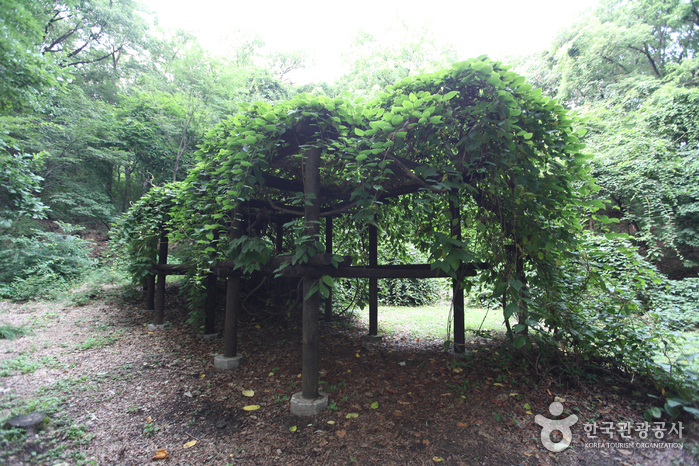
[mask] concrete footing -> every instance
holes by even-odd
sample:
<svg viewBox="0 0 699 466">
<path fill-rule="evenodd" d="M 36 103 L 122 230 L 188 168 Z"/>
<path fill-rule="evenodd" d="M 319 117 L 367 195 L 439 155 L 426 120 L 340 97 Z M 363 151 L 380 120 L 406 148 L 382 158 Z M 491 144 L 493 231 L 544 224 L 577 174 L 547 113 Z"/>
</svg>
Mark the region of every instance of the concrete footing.
<svg viewBox="0 0 699 466">
<path fill-rule="evenodd" d="M 458 353 L 453 350 L 449 350 L 447 353 L 451 356 L 455 358 L 464 358 L 465 356 L 466 355 L 470 353 L 470 351 L 465 349 L 463 353 Z"/>
<path fill-rule="evenodd" d="M 152 324 L 148 324 L 147 328 L 149 331 L 160 330 L 164 330 L 165 327 L 164 324 L 158 325 Z"/>
<path fill-rule="evenodd" d="M 207 334 L 201 333 L 197 335 L 198 338 L 204 340 L 210 340 L 218 338 L 220 335 L 220 333 Z"/>
<path fill-rule="evenodd" d="M 214 357 L 214 368 L 221 370 L 230 370 L 238 368 L 241 364 L 244 357 L 240 354 L 233 357 L 225 357 L 222 355 L 218 355 Z"/>
<path fill-rule="evenodd" d="M 361 337 L 361 340 L 371 342 L 382 342 L 384 337 L 383 335 L 370 335 L 368 334 Z"/>
<path fill-rule="evenodd" d="M 323 392 L 319 392 L 319 398 L 311 400 L 303 398 L 302 391 L 293 395 L 290 403 L 291 413 L 297 416 L 305 417 L 319 414 L 321 412 L 327 408 L 329 398 L 327 394 Z"/>
</svg>

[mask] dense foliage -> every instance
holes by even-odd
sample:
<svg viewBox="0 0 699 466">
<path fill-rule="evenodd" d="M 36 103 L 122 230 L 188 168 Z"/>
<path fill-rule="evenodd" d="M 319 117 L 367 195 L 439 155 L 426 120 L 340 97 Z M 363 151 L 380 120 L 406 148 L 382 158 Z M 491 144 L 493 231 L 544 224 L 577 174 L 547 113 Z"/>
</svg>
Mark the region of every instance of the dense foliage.
<svg viewBox="0 0 699 466">
<path fill-rule="evenodd" d="M 545 371 L 560 370 L 576 378 L 592 366 L 651 378 L 665 396 L 651 415 L 676 414 L 678 406 L 696 412 L 698 379 L 681 336 L 696 331 L 699 258 L 699 106 L 698 82 L 699 10 L 693 0 L 606 0 L 560 33 L 547 51 L 514 60 L 514 69 L 483 57 L 457 63 L 456 52 L 427 32 L 398 27 L 399 45 L 388 46 L 374 33 L 361 31 L 344 57 L 349 71 L 336 82 L 291 86 L 288 76 L 306 64 L 303 51 L 263 55 L 261 38 L 241 35 L 226 57 L 213 56 L 184 31 L 155 34 L 140 3 L 134 0 L 61 1 L 0 0 L 0 292 L 3 296 L 21 299 L 50 295 L 52 289 L 70 286 L 93 264 L 83 243 L 75 235 L 45 231 L 68 222 L 103 231 L 116 221 L 112 247 L 139 284 L 154 259 L 161 229 L 170 236 L 174 261 L 196 265 L 185 281 L 195 317 L 202 307 L 203 277 L 214 261 L 230 259 L 247 272 L 256 271 L 276 253 L 274 227 L 264 217 L 244 219 L 250 227 L 239 240 L 230 241 L 226 229 L 248 200 L 272 203 L 268 213 L 298 213 L 309 200 L 298 190 L 285 191 L 272 187 L 263 173 L 301 183 L 304 152 L 321 150 L 323 188 L 343 201 L 325 201 L 323 209 L 337 209 L 335 253 L 354 256 L 354 264 L 367 264 L 367 224 L 376 224 L 381 234 L 380 263 L 430 262 L 455 277 L 458 261 L 485 261 L 492 267 L 460 282 L 478 298 L 501 306 L 512 344 L 533 354 L 533 364 Z M 320 237 L 307 238 L 302 220 L 288 221 L 283 248 L 297 265 L 324 248 Z M 384 302 L 420 304 L 435 292 L 427 281 L 382 280 Z M 361 281 L 335 283 L 336 296 L 358 305 L 367 298 Z M 452 238 L 450 203 L 458 202 L 463 239 Z M 407 181 L 418 188 L 401 197 L 382 197 Z M 325 296 L 333 282 L 326 277 L 316 290 Z"/>
</svg>

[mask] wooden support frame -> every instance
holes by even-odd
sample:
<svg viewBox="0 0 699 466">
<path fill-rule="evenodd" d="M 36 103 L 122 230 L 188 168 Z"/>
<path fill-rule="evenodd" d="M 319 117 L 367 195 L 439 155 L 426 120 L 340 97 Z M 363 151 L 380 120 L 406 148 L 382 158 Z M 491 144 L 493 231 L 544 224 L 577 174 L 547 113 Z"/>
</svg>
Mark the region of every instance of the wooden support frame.
<svg viewBox="0 0 699 466">
<path fill-rule="evenodd" d="M 465 351 L 465 315 L 464 290 L 461 282 L 464 276 L 459 273 L 457 279 L 452 281 L 454 329 L 454 353 L 462 353 Z M 449 201 L 449 206 L 451 222 L 450 233 L 452 238 L 461 241 L 462 237 L 460 207 L 456 193 L 451 193 Z M 459 272 L 461 272 L 461 261 L 459 264 Z"/>
<path fill-rule="evenodd" d="M 154 299 L 154 320 L 153 324 L 157 326 L 164 324 L 164 299 L 166 283 L 166 273 L 162 272 L 158 272 L 157 278 L 157 282 Z M 162 266 L 167 264 L 168 250 L 168 236 L 166 230 L 162 230 L 160 234 L 158 250 L 158 265 Z"/>
<path fill-rule="evenodd" d="M 209 272 L 206 277 L 206 299 L 204 307 L 205 323 L 204 334 L 211 335 L 216 333 L 215 322 L 217 289 L 217 277 L 215 273 Z M 216 249 L 219 238 L 219 231 L 216 229 L 213 233 L 212 247 Z M 216 258 L 213 252 L 212 259 Z"/>
<path fill-rule="evenodd" d="M 146 297 L 145 310 L 155 310 L 155 293 L 156 275 L 152 272 L 149 271 L 145 278 L 146 286 Z"/>
<path fill-rule="evenodd" d="M 226 308 L 224 330 L 224 352 L 223 356 L 226 358 L 232 358 L 236 356 L 237 348 L 237 336 L 238 318 L 240 307 L 240 274 L 232 274 L 227 278 Z M 242 236 L 242 223 L 234 211 L 229 231 L 229 238 L 232 241 Z"/>
<path fill-rule="evenodd" d="M 332 217 L 326 217 L 326 222 L 325 241 L 326 251 L 325 251 L 327 255 L 332 255 L 333 247 L 333 221 Z M 333 291 L 332 287 L 329 291 L 329 295 L 325 301 L 325 309 L 324 318 L 325 322 L 332 322 Z"/>
<path fill-rule="evenodd" d="M 318 279 L 310 276 L 303 276 L 303 291 L 304 295 L 303 308 L 302 392 L 302 398 L 313 401 L 319 397 L 318 389 L 319 373 L 319 318 L 320 296 L 319 292 L 310 293 L 313 285 Z M 320 218 L 320 160 L 321 150 L 313 148 L 306 152 L 304 172 L 304 192 L 307 196 L 305 208 L 306 235 L 312 238 L 316 237 L 320 232 L 319 222 Z"/>
<path fill-rule="evenodd" d="M 378 334 L 378 279 L 373 273 L 369 280 L 369 335 L 374 336 Z M 378 264 L 378 236 L 377 227 L 371 223 L 369 226 L 369 267 L 376 267 Z"/>
</svg>

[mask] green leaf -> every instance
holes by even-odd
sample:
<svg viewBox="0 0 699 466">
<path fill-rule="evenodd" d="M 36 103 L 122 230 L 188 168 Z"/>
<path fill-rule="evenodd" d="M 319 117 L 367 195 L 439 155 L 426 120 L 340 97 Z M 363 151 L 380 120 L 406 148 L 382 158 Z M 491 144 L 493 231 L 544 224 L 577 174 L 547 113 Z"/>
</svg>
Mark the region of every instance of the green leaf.
<svg viewBox="0 0 699 466">
<path fill-rule="evenodd" d="M 371 403 L 370 407 L 373 409 L 378 409 L 379 405 L 379 404 L 376 400 L 375 402 Z"/>
<path fill-rule="evenodd" d="M 517 280 L 510 280 L 510 286 L 516 290 L 516 291 L 520 291 L 523 285 L 523 284 L 521 281 Z"/>
<path fill-rule="evenodd" d="M 357 413 L 348 413 L 346 416 L 347 419 L 351 419 L 356 418 L 360 415 Z"/>
<path fill-rule="evenodd" d="M 513 314 L 519 310 L 519 307 L 517 303 L 513 302 L 507 305 L 505 309 L 503 314 L 505 319 L 509 319 Z"/>
<path fill-rule="evenodd" d="M 395 115 L 392 119 L 391 121 L 392 125 L 397 126 L 403 123 L 404 119 L 401 115 Z"/>
<path fill-rule="evenodd" d="M 518 349 L 521 348 L 526 345 L 526 344 L 528 340 L 525 336 L 521 335 L 515 338 L 513 342 L 513 346 Z"/>
</svg>

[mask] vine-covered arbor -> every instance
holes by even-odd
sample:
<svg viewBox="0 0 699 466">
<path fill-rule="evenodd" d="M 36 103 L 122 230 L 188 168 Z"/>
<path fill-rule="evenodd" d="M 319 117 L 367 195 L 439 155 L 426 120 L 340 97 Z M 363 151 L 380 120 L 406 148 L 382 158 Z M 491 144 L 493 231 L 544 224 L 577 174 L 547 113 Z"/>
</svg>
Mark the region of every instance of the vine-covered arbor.
<svg viewBox="0 0 699 466">
<path fill-rule="evenodd" d="M 583 154 L 573 126 L 575 120 L 565 109 L 502 65 L 483 57 L 456 64 L 450 69 L 401 81 L 372 103 L 352 102 L 348 95 L 334 99 L 305 95 L 275 106 L 257 102 L 215 127 L 198 153 L 198 161 L 186 181 L 153 189 L 120 220 L 116 242 L 121 245 L 135 278 L 149 283 L 148 299 L 156 310 L 154 325 L 163 324 L 165 274 L 186 273 L 202 277 L 212 291 L 218 276 L 227 279 L 226 313 L 223 356 L 216 363 L 223 368 L 236 356 L 237 314 L 240 308 L 240 277 L 254 273 L 301 278 L 303 282 L 303 384 L 300 414 L 317 412 L 318 384 L 318 322 L 323 298 L 329 313 L 335 277 L 364 277 L 370 280 L 370 335 L 377 334 L 377 278 L 452 277 L 454 290 L 454 352 L 464 351 L 464 277 L 478 275 L 502 301 L 505 319 L 516 315 L 518 324 L 509 330 L 517 347 L 526 343 L 526 330 L 544 320 L 543 303 L 530 293 L 532 285 L 544 290 L 553 288 L 560 255 L 573 245 L 580 206 L 571 184 L 578 181 L 577 193 L 588 190 Z M 378 230 L 386 241 L 409 241 L 429 253 L 430 264 L 378 265 Z M 335 254 L 334 219 L 342 221 L 344 234 L 351 223 L 354 232 L 369 231 L 368 263 L 363 263 L 360 251 L 344 248 L 344 255 Z M 168 242 L 187 252 L 184 264 L 167 265 Z M 207 333 L 214 333 L 211 292 L 205 306 Z"/>
</svg>

